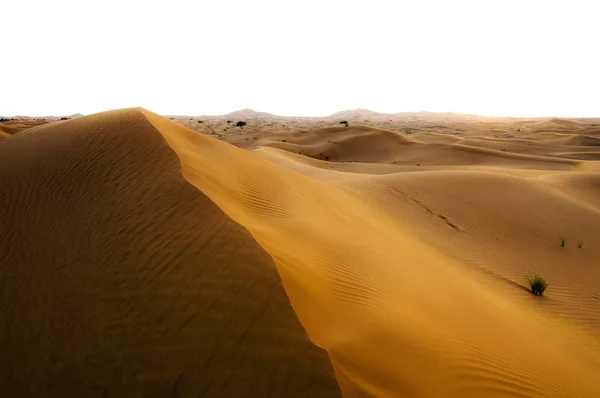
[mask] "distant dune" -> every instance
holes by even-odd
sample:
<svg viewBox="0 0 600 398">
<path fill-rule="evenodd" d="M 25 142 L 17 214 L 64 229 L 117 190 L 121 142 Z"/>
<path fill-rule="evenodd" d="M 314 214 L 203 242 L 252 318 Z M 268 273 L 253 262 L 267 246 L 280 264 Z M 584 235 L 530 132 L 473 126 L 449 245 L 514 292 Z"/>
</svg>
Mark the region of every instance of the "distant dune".
<svg viewBox="0 0 600 398">
<path fill-rule="evenodd" d="M 287 140 L 276 140 L 266 145 L 301 153 L 307 156 L 324 160 L 339 161 L 367 161 L 376 162 L 384 160 L 391 161 L 410 144 L 414 144 L 414 141 L 394 132 L 365 126 L 352 126 L 350 127 L 336 127 L 297 132 Z M 368 151 L 363 150 L 368 147 Z"/>
<path fill-rule="evenodd" d="M 361 125 L 347 127 L 333 127 L 297 132 L 290 136 L 282 133 L 278 133 L 267 136 L 261 141 L 263 145 L 282 149 L 317 159 L 340 162 L 387 163 L 424 166 L 457 165 L 487 165 L 542 168 L 553 167 L 559 169 L 575 167 L 578 162 L 530 154 L 501 151 L 508 145 L 499 143 L 495 145 L 490 142 L 474 142 L 473 140 L 448 137 L 443 140 L 436 140 L 434 136 L 428 135 L 430 143 L 419 141 L 420 135 L 410 136 L 387 130 Z"/>
<path fill-rule="evenodd" d="M 351 120 L 377 119 L 389 117 L 392 115 L 390 114 L 380 113 L 366 109 L 357 109 L 353 110 L 348 110 L 337 112 L 329 116 L 330 119 Z"/>
<path fill-rule="evenodd" d="M 245 109 L 238 110 L 222 115 L 205 115 L 197 117 L 200 119 L 217 119 L 230 120 L 257 119 L 263 119 L 282 118 L 281 116 L 277 116 L 266 112 L 262 112 L 256 111 L 252 109 L 247 108 Z M 174 117 L 174 119 L 181 118 L 188 118 L 191 116 L 181 116 L 177 117 Z"/>
<path fill-rule="evenodd" d="M 553 119 L 532 124 L 530 128 L 540 131 L 545 131 L 568 130 L 577 130 L 585 127 L 576 122 L 560 119 L 555 118 Z"/>
<path fill-rule="evenodd" d="M 600 348 L 600 169 L 593 124 L 556 121 L 458 121 L 454 119 L 353 122 L 346 128 L 336 119 L 258 118 L 239 128 L 220 118 L 170 120 L 144 109 L 125 109 L 35 127 L 0 141 L 0 235 L 4 249 L 0 254 L 0 361 L 0 389 L 10 396 L 28 396 L 397 397 L 600 397 Z M 548 280 L 549 288 L 541 298 L 530 294 L 525 276 L 539 272 Z"/>
<path fill-rule="evenodd" d="M 0 136 L 8 136 L 13 135 L 21 131 L 25 130 L 42 125 L 47 123 L 49 121 L 43 120 L 10 120 L 12 121 L 0 123 Z"/>
<path fill-rule="evenodd" d="M 263 112 L 258 112 L 251 109 L 243 109 L 226 114 L 224 117 L 234 118 L 241 119 L 266 118 L 271 118 L 276 116 L 269 113 Z"/>
<path fill-rule="evenodd" d="M 328 116 L 328 119 L 333 119 L 357 121 L 379 121 L 383 120 L 398 121 L 425 121 L 434 122 L 438 121 L 449 122 L 455 122 L 498 121 L 506 122 L 515 120 L 514 118 L 500 117 L 490 117 L 467 114 L 460 114 L 449 112 L 408 112 L 386 113 L 380 113 L 366 109 L 357 109 L 338 112 Z"/>
</svg>

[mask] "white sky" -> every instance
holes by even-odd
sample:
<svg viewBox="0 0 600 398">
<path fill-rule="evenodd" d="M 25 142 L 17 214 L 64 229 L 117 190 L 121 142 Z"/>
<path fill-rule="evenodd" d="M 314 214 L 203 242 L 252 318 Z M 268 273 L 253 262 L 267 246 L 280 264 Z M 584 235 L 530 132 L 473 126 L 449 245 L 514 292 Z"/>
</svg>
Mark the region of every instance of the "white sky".
<svg viewBox="0 0 600 398">
<path fill-rule="evenodd" d="M 417 111 L 448 111 L 489 115 L 534 116 L 600 116 L 600 0 L 443 1 L 313 0 L 128 1 L 2 0 L 0 8 L 0 115 L 28 114 L 33 115 L 88 113 L 139 105 L 161 114 L 222 114 L 245 107 L 283 115 L 321 116 L 345 109 L 366 108 L 382 112 Z"/>
</svg>

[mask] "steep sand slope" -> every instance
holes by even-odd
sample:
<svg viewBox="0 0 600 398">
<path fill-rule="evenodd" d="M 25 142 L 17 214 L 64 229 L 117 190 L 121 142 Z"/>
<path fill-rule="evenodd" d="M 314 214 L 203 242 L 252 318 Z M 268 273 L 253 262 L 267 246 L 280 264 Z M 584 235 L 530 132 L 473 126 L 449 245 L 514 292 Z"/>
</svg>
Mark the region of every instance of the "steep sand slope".
<svg viewBox="0 0 600 398">
<path fill-rule="evenodd" d="M 242 227 L 235 223 L 199 191 L 182 178 L 178 158 L 138 109 L 110 112 L 44 126 L 12 136 L 0 143 L 0 393 L 4 397 L 175 397 L 272 397 L 341 396 L 326 353 L 311 343 L 293 311 L 272 260 Z"/>
<path fill-rule="evenodd" d="M 527 306 L 519 305 L 479 278 L 413 235 L 409 226 L 391 219 L 381 207 L 372 206 L 348 187 L 337 187 L 283 168 L 255 155 L 194 132 L 148 111 L 142 111 L 180 157 L 184 176 L 236 221 L 245 226 L 275 260 L 294 308 L 313 341 L 328 350 L 345 396 L 396 397 L 400 396 L 455 397 L 512 396 L 596 397 L 600 395 L 600 358 L 597 340 L 587 332 Z"/>
</svg>

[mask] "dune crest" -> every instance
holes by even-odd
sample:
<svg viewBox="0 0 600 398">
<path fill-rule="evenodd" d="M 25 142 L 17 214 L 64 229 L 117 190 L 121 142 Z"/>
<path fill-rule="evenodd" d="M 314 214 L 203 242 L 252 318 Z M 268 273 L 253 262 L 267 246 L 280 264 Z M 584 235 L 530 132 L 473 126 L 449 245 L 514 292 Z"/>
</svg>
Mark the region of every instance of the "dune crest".
<svg viewBox="0 0 600 398">
<path fill-rule="evenodd" d="M 290 304 L 272 260 L 247 231 L 224 214 L 214 203 L 182 177 L 178 158 L 138 109 L 102 113 L 63 122 L 53 123 L 22 132 L 0 142 L 0 358 L 0 389 L 3 397 L 97 397 L 102 396 L 305 397 L 306 393 L 325 398 L 342 396 L 326 353 L 311 343 Z"/>
<path fill-rule="evenodd" d="M 206 195 L 234 220 L 244 226 L 275 261 L 295 311 L 314 342 L 328 351 L 344 395 L 389 397 L 406 396 L 451 396 L 472 397 L 514 395 L 523 396 L 595 397 L 600 395 L 600 387 L 595 375 L 600 374 L 600 364 L 596 339 L 574 326 L 565 325 L 573 333 L 567 336 L 555 321 L 532 309 L 520 307 L 464 272 L 449 258 L 413 236 L 409 229 L 389 220 L 380 209 L 367 206 L 349 191 L 284 168 L 250 153 L 192 131 L 146 110 L 141 110 L 180 158 L 183 176 Z"/>
</svg>

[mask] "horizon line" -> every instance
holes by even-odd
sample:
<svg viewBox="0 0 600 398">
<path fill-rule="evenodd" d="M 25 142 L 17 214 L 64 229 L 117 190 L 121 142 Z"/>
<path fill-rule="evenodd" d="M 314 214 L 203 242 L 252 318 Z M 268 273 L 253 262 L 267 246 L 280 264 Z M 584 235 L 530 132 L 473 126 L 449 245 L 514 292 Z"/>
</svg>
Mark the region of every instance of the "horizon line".
<svg viewBox="0 0 600 398">
<path fill-rule="evenodd" d="M 495 115 L 493 116 L 474 113 L 464 113 L 452 111 L 429 111 L 425 110 L 415 111 L 399 111 L 391 113 L 375 111 L 367 108 L 355 108 L 342 110 L 326 115 L 319 116 L 297 115 L 282 115 L 265 111 L 257 111 L 251 108 L 242 108 L 227 113 L 219 114 L 195 114 L 173 113 L 158 113 L 164 116 L 169 117 L 226 117 L 234 113 L 246 111 L 247 112 L 253 112 L 257 114 L 266 114 L 271 117 L 292 118 L 307 118 L 320 119 L 329 118 L 341 113 L 350 112 L 364 111 L 373 113 L 373 116 L 392 116 L 402 114 L 418 114 L 422 113 L 431 114 L 444 114 L 460 116 L 472 116 L 484 118 L 501 118 L 524 119 L 562 118 L 565 119 L 600 119 L 600 115 L 596 116 L 590 116 L 542 115 L 535 116 L 531 115 L 527 116 Z M 125 108 L 115 108 L 96 112 L 86 113 L 76 112 L 72 113 L 58 114 L 35 115 L 29 114 L 18 114 L 10 116 L 4 115 L 0 115 L 0 117 L 12 119 L 27 118 L 50 118 L 74 116 L 86 116 L 117 109 L 127 109 Z"/>
</svg>

